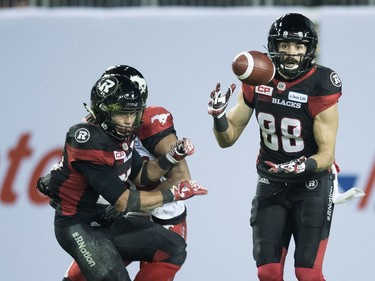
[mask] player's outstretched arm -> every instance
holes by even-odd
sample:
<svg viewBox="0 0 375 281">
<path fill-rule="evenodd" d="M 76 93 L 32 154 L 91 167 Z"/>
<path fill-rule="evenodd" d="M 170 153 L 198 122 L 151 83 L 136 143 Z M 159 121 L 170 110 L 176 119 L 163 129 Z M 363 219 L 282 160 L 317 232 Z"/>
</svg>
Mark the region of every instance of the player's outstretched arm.
<svg viewBox="0 0 375 281">
<path fill-rule="evenodd" d="M 178 183 L 183 180 L 190 180 L 191 178 L 190 172 L 188 166 L 186 159 L 182 159 L 169 170 L 165 176 L 166 179 L 157 186 L 159 190 L 166 189 L 173 185 Z M 171 146 L 177 139 L 176 134 L 169 134 L 161 139 L 155 147 L 153 152 L 155 156 L 159 157 L 165 154 L 169 151 Z"/>
<path fill-rule="evenodd" d="M 204 195 L 208 193 L 208 191 L 196 181 L 190 180 L 185 180 L 176 185 L 174 185 L 168 189 L 160 191 L 150 191 L 152 192 L 133 190 L 126 190 L 120 197 L 117 201 L 115 205 L 115 210 L 122 212 L 133 212 L 150 210 L 170 202 L 188 199 L 196 195 Z"/>
<path fill-rule="evenodd" d="M 140 171 L 134 181 L 135 185 L 143 185 L 147 186 L 160 180 L 160 178 L 166 174 L 173 166 L 184 160 L 185 157 L 194 154 L 194 146 L 188 138 L 184 138 L 176 141 L 172 144 L 168 152 L 162 156 L 155 160 L 145 161 Z"/>
<path fill-rule="evenodd" d="M 242 89 L 239 91 L 237 104 L 228 112 L 228 115 L 225 114 L 225 110 L 232 95 L 235 88 L 234 83 L 229 87 L 225 95 L 221 95 L 221 90 L 220 83 L 218 83 L 215 89 L 211 92 L 208 107 L 208 112 L 213 118 L 213 130 L 217 141 L 220 147 L 224 148 L 232 146 L 240 136 L 250 119 L 253 111 L 250 107 L 245 104 L 243 97 Z"/>
</svg>

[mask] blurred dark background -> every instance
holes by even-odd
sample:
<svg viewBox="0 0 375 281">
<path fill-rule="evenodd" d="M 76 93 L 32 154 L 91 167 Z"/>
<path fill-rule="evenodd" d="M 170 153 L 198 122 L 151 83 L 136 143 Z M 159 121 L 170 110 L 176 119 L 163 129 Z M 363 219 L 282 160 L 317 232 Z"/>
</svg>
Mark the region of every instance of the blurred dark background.
<svg viewBox="0 0 375 281">
<path fill-rule="evenodd" d="M 346 6 L 354 5 L 358 6 L 375 5 L 375 0 L 0 0 L 0 7 L 6 8 L 23 7 L 45 7 L 49 8 L 70 7 L 105 7 L 109 8 L 116 7 L 128 7 L 151 6 L 170 6 L 203 7 L 219 7 L 264 6 Z"/>
</svg>

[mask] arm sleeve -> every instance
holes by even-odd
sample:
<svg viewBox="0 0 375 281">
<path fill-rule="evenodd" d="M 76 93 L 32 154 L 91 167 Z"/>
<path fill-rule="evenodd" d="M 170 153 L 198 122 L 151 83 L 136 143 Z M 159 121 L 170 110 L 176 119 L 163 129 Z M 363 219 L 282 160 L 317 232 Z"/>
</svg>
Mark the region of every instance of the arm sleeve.
<svg viewBox="0 0 375 281">
<path fill-rule="evenodd" d="M 129 179 L 133 181 L 139 173 L 141 169 L 143 164 L 143 160 L 142 158 L 136 149 L 134 149 L 133 152 L 132 157 L 132 161 L 131 172 L 129 176 Z"/>
<path fill-rule="evenodd" d="M 86 161 L 78 161 L 73 163 L 72 162 L 72 166 L 86 178 L 91 186 L 101 195 L 112 205 L 114 205 L 118 199 L 126 189 L 125 182 L 121 181 L 116 172 L 113 168 L 107 165 L 94 164 Z"/>
<path fill-rule="evenodd" d="M 147 138 L 142 140 L 142 144 L 147 150 L 153 154 L 156 154 L 154 153 L 155 149 L 155 146 L 165 137 L 171 134 L 177 135 L 176 134 L 176 132 L 174 128 L 172 127 L 160 132 Z"/>
</svg>

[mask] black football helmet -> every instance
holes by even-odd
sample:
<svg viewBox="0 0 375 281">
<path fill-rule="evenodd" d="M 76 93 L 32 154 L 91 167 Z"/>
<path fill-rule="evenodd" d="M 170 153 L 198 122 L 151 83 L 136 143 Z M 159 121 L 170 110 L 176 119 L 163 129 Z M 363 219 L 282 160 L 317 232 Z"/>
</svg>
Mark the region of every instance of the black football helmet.
<svg viewBox="0 0 375 281">
<path fill-rule="evenodd" d="M 99 124 L 103 130 L 112 136 L 120 140 L 130 143 L 133 141 L 136 136 L 138 130 L 142 124 L 142 116 L 146 105 L 142 97 L 138 84 L 134 82 L 124 75 L 113 74 L 102 76 L 94 85 L 91 92 L 91 111 L 95 118 L 95 122 Z M 125 126 L 116 124 L 112 119 L 113 115 L 118 113 L 131 114 L 135 114 L 135 120 L 132 126 Z"/>
<path fill-rule="evenodd" d="M 132 81 L 137 84 L 143 100 L 145 104 L 146 103 L 148 96 L 148 89 L 144 76 L 136 69 L 130 66 L 126 65 L 116 65 L 109 67 L 102 75 L 102 76 L 115 74 L 119 75 L 123 75 L 127 77 Z"/>
<path fill-rule="evenodd" d="M 310 70 L 316 64 L 316 57 L 315 53 L 317 48 L 318 38 L 315 27 L 312 21 L 303 15 L 295 13 L 289 13 L 278 18 L 272 25 L 269 31 L 268 38 L 268 52 L 273 61 L 277 70 L 288 77 L 294 78 Z M 287 69 L 283 62 L 283 58 L 278 49 L 278 41 L 286 41 L 302 43 L 307 47 L 306 54 L 303 55 L 298 67 L 294 69 Z"/>
</svg>

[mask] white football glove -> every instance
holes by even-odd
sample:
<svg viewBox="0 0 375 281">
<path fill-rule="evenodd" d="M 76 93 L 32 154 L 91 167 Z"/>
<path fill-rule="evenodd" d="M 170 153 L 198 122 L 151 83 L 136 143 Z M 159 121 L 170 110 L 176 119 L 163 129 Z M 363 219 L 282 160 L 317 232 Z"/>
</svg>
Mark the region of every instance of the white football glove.
<svg viewBox="0 0 375 281">
<path fill-rule="evenodd" d="M 222 94 L 221 90 L 221 86 L 220 83 L 217 83 L 216 88 L 210 92 L 210 98 L 208 104 L 208 114 L 212 115 L 214 117 L 218 118 L 222 117 L 225 113 L 225 110 L 234 91 L 236 87 L 236 85 L 235 84 L 231 84 L 226 93 Z"/>
<path fill-rule="evenodd" d="M 184 138 L 181 140 L 176 141 L 172 146 L 171 145 L 170 151 L 166 154 L 167 158 L 171 163 L 175 164 L 186 157 L 192 155 L 194 152 L 194 147 L 190 140 L 188 138 Z"/>
<path fill-rule="evenodd" d="M 308 159 L 304 156 L 300 157 L 300 158 L 292 160 L 291 161 L 279 164 L 275 164 L 275 163 L 269 161 L 265 161 L 266 164 L 271 167 L 268 172 L 279 173 L 292 174 L 296 174 L 301 173 L 305 171 L 305 166 L 304 162 Z"/>
</svg>

